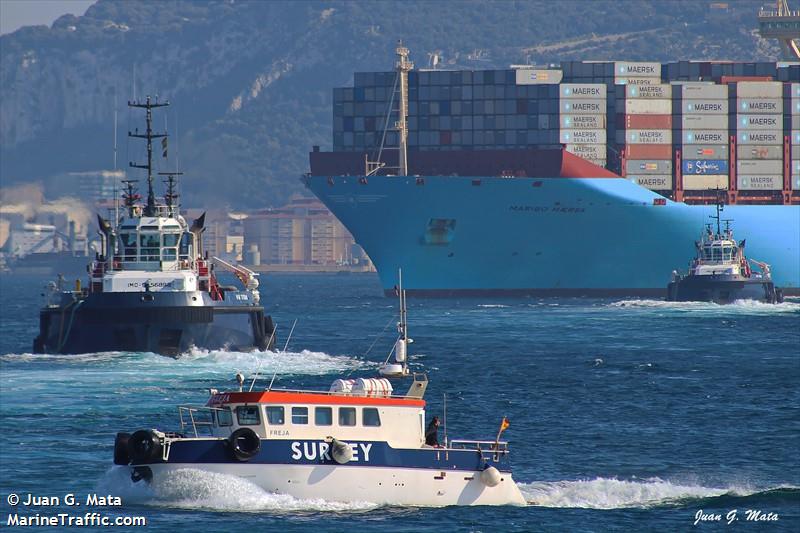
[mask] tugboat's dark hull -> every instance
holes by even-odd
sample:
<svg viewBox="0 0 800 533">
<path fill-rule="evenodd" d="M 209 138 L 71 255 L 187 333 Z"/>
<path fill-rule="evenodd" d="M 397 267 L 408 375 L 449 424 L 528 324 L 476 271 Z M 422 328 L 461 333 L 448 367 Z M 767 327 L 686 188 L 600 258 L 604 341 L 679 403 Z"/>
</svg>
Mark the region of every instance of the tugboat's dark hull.
<svg viewBox="0 0 800 533">
<path fill-rule="evenodd" d="M 696 301 L 726 304 L 739 300 L 753 300 L 766 303 L 779 303 L 783 301 L 782 291 L 769 280 L 748 278 L 730 275 L 712 275 L 708 276 L 689 276 L 669 283 L 667 290 L 667 301 Z"/>
<path fill-rule="evenodd" d="M 152 352 L 173 357 L 194 347 L 204 349 L 227 349 L 237 351 L 272 348 L 274 327 L 270 316 L 265 316 L 263 307 L 244 301 L 244 293 L 239 292 L 228 295 L 221 301 L 212 301 L 206 292 L 110 293 L 95 293 L 78 300 L 66 294 L 59 305 L 43 308 L 40 313 L 40 332 L 34 343 L 34 352 L 72 354 L 112 351 Z M 238 294 L 243 300 L 235 299 Z"/>
</svg>

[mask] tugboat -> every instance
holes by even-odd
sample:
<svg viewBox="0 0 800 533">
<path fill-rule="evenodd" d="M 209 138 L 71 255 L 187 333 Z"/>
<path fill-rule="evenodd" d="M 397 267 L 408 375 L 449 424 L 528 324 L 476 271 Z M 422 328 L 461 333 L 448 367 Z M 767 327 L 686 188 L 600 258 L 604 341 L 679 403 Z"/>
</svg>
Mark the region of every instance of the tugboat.
<svg viewBox="0 0 800 533">
<path fill-rule="evenodd" d="M 393 505 L 430 506 L 467 505 L 525 505 L 525 500 L 511 475 L 508 444 L 500 439 L 509 422 L 503 417 L 496 440 L 446 440 L 439 445 L 436 416 L 426 428 L 425 397 L 428 381 L 426 374 L 409 372 L 406 354 L 407 342 L 403 292 L 400 288 L 401 306 L 400 334 L 394 348 L 395 363 L 383 365 L 381 376 L 411 377 L 411 385 L 405 394 L 396 394 L 388 377 L 335 380 L 328 391 L 280 390 L 270 387 L 259 391 L 244 388 L 244 376 L 237 374 L 239 390 L 223 391 L 212 389 L 205 407 L 179 406 L 180 430 L 176 432 L 149 429 L 117 434 L 114 449 L 114 463 L 130 469 L 133 482 L 168 483 L 172 474 L 184 468 L 244 477 L 270 493 L 287 494 L 300 499 L 319 499 L 348 502 L 363 501 Z"/>
<path fill-rule="evenodd" d="M 716 232 L 712 232 L 712 225 L 708 224 L 701 240 L 695 243 L 697 255 L 690 263 L 687 275 L 683 276 L 673 270 L 672 280 L 667 286 L 667 301 L 697 301 L 727 304 L 739 300 L 754 300 L 771 304 L 783 302 L 783 294 L 781 289 L 775 287 L 771 279 L 769 264 L 747 258 L 744 254 L 745 239 L 738 243 L 734 238 L 729 219 L 722 221 L 720 215 L 724 208 L 721 202 L 716 203 L 716 215 L 710 215 L 716 222 Z M 750 262 L 761 270 L 755 273 L 750 267 Z M 721 222 L 725 222 L 725 230 L 721 230 Z"/>
<path fill-rule="evenodd" d="M 163 203 L 156 203 L 153 185 L 153 139 L 160 139 L 165 149 L 167 133 L 155 133 L 152 128 L 153 109 L 168 106 L 168 102 L 152 101 L 148 95 L 145 101 L 128 102 L 128 107 L 146 110 L 146 132 L 129 132 L 129 137 L 147 140 L 147 164 L 130 163 L 131 167 L 147 169 L 147 200 L 142 206 L 133 181 L 125 181 L 124 209 L 106 219 L 97 215 L 103 246 L 88 267 L 89 281 L 85 288 L 77 279 L 74 290 L 67 290 L 63 278 L 49 285 L 44 306 L 40 312 L 40 331 L 33 344 L 34 353 L 74 354 L 107 351 L 153 352 L 173 357 L 192 348 L 240 350 L 267 349 L 274 345 L 274 324 L 260 303 L 258 274 L 204 253 L 202 243 L 205 213 L 189 225 L 179 212 L 176 178 L 180 172 L 159 173 L 166 177 L 167 188 Z M 214 266 L 230 271 L 243 284 L 243 288 L 219 285 Z"/>
</svg>

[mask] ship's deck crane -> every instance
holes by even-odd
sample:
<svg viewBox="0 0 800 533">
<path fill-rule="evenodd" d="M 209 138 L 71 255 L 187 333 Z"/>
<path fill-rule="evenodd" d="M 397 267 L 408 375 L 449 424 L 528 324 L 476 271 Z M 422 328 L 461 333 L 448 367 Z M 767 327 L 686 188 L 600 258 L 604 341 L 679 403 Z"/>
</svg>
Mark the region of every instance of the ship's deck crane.
<svg viewBox="0 0 800 533">
<path fill-rule="evenodd" d="M 761 9 L 758 14 L 759 32 L 762 37 L 778 39 L 780 43 L 784 59 L 792 61 L 800 61 L 800 10 L 793 11 L 789 8 L 787 0 L 776 0 L 774 10 Z"/>
</svg>

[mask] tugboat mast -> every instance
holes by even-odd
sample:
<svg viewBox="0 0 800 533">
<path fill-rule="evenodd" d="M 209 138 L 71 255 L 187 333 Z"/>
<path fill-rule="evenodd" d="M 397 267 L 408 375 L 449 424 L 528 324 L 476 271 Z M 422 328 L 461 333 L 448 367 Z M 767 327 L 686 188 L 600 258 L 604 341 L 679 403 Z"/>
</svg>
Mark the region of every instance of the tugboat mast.
<svg viewBox="0 0 800 533">
<path fill-rule="evenodd" d="M 147 181 L 148 187 L 147 202 L 143 212 L 144 216 L 151 217 L 156 216 L 156 210 L 155 197 L 153 187 L 152 158 L 152 140 L 158 138 L 165 138 L 169 135 L 165 133 L 154 133 L 152 130 L 152 109 L 169 106 L 169 102 L 159 103 L 152 103 L 149 94 L 143 104 L 141 101 L 128 101 L 128 106 L 135 108 L 142 108 L 146 110 L 146 124 L 147 128 L 144 134 L 138 133 L 138 129 L 133 132 L 128 132 L 129 137 L 141 138 L 147 140 L 147 164 L 143 165 L 132 162 L 129 163 L 130 167 L 137 168 L 147 169 Z"/>
</svg>

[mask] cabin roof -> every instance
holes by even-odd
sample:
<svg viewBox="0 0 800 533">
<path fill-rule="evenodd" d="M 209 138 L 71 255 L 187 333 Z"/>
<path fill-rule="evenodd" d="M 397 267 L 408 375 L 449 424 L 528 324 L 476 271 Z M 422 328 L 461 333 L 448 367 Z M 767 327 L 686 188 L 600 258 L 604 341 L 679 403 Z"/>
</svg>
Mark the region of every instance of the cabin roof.
<svg viewBox="0 0 800 533">
<path fill-rule="evenodd" d="M 337 393 L 330 393 L 315 391 L 273 391 L 243 392 L 222 392 L 212 395 L 208 402 L 209 406 L 239 403 L 292 404 L 346 405 L 390 406 L 403 407 L 425 407 L 425 401 L 419 398 L 375 396 L 361 396 Z"/>
</svg>

